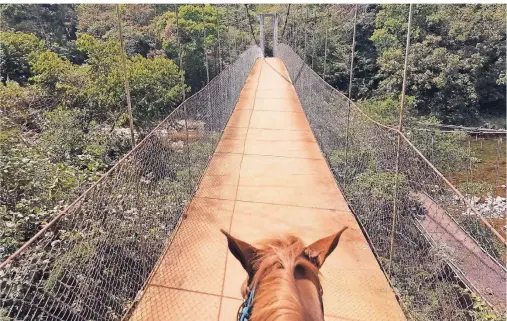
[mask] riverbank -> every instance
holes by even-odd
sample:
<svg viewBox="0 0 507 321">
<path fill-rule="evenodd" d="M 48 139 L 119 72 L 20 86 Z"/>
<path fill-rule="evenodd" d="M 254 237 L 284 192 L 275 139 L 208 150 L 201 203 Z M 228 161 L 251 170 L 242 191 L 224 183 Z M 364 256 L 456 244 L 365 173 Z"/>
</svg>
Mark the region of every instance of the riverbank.
<svg viewBox="0 0 507 321">
<path fill-rule="evenodd" d="M 476 139 L 470 136 L 470 144 L 472 157 L 476 158 L 478 162 L 473 162 L 471 173 L 468 169 L 462 171 L 450 173 L 446 175 L 451 182 L 453 184 L 459 188 L 459 186 L 468 182 L 472 182 L 489 186 L 494 190 L 494 196 L 506 197 L 506 148 L 504 138 L 499 144 L 497 139 Z M 465 146 L 468 150 L 468 141 Z M 485 195 L 473 195 L 476 196 L 487 196 Z"/>
</svg>

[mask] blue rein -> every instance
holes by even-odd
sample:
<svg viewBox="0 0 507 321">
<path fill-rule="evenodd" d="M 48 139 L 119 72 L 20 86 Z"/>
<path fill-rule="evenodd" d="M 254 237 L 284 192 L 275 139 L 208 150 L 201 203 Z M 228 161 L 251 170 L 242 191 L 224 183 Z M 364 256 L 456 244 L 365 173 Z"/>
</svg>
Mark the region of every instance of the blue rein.
<svg viewBox="0 0 507 321">
<path fill-rule="evenodd" d="M 249 294 L 247 301 L 243 303 L 243 306 L 242 311 L 239 317 L 239 321 L 248 321 L 251 315 L 253 302 L 255 294 L 256 287 L 256 283 L 252 289 L 252 290 Z"/>
</svg>

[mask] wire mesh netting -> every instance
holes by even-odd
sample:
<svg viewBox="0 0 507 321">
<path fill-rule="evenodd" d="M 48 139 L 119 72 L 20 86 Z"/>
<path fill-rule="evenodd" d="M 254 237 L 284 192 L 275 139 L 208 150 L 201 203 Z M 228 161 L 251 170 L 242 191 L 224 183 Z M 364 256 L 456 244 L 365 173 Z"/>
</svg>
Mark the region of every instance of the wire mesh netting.
<svg viewBox="0 0 507 321">
<path fill-rule="evenodd" d="M 505 244 L 475 208 L 471 208 L 448 182 L 410 141 L 396 130 L 373 121 L 342 94 L 330 86 L 320 77 L 286 44 L 280 44 L 279 56 L 286 66 L 312 129 L 342 191 L 368 237 L 380 263 L 401 300 L 407 314 L 417 320 L 473 320 L 490 310 L 486 302 L 493 307 L 498 315 L 505 313 L 506 278 L 505 269 Z"/>
<path fill-rule="evenodd" d="M 105 175 L 51 222 L 0 270 L 0 320 L 118 320 L 130 310 L 139 292 L 144 286 L 151 272 L 186 208 L 216 147 L 217 143 L 238 99 L 242 88 L 256 59 L 262 56 L 259 47 L 253 46 L 241 54 L 237 60 L 197 93 L 186 100 Z"/>
</svg>

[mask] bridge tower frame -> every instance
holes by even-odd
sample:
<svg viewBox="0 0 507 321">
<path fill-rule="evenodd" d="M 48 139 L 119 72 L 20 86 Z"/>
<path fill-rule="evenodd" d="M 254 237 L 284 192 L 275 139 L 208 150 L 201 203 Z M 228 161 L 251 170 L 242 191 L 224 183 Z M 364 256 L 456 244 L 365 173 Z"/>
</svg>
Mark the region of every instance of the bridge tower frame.
<svg viewBox="0 0 507 321">
<path fill-rule="evenodd" d="M 277 13 L 266 13 L 264 14 L 259 14 L 260 26 L 260 46 L 263 54 L 263 56 L 265 52 L 264 25 L 264 19 L 267 18 L 272 18 L 273 26 L 273 56 L 276 57 L 277 55 L 278 33 L 278 22 L 279 14 Z"/>
</svg>

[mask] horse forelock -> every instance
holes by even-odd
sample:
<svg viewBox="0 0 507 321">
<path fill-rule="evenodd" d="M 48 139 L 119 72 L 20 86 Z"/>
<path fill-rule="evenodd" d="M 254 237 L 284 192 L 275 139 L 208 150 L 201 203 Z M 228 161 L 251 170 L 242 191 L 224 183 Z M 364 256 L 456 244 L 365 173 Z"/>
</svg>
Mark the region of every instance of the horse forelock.
<svg viewBox="0 0 507 321">
<path fill-rule="evenodd" d="M 292 235 L 288 235 L 277 238 L 265 240 L 256 246 L 259 250 L 257 259 L 254 264 L 256 272 L 250 284 L 258 283 L 258 287 L 254 300 L 254 307 L 252 315 L 252 321 L 261 320 L 265 321 L 304 320 L 303 313 L 294 275 L 296 267 L 300 267 L 315 275 L 315 279 L 318 280 L 319 270 L 301 255 L 305 248 L 303 241 L 298 237 Z M 243 290 L 246 297 L 246 289 L 244 286 Z"/>
</svg>

